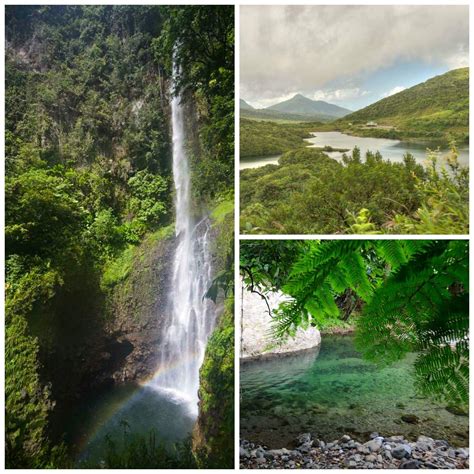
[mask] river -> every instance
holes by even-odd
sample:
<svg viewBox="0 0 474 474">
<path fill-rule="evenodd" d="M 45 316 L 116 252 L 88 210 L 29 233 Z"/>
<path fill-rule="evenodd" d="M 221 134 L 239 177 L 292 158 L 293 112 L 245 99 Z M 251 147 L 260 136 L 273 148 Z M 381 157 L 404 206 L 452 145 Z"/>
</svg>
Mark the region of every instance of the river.
<svg viewBox="0 0 474 474">
<path fill-rule="evenodd" d="M 426 158 L 426 150 L 428 145 L 422 143 L 408 142 L 403 142 L 398 140 L 366 137 L 359 137 L 353 136 L 339 132 L 334 131 L 332 132 L 313 132 L 313 137 L 306 140 L 309 144 L 308 147 L 320 147 L 329 146 L 335 148 L 339 148 L 352 150 L 356 145 L 360 149 L 363 158 L 367 151 L 380 152 L 384 158 L 394 162 L 402 162 L 404 153 L 410 152 L 418 162 L 423 162 Z M 240 160 L 240 169 L 254 168 L 263 166 L 267 164 L 278 164 L 278 160 L 281 155 L 276 155 L 272 156 L 246 158 Z M 469 166 L 469 147 L 460 147 L 458 160 L 461 165 L 465 166 Z M 329 156 L 337 160 L 341 160 L 343 152 L 335 152 L 324 152 Z M 444 156 L 449 152 L 445 150 L 440 154 Z"/>
<path fill-rule="evenodd" d="M 414 362 L 417 354 L 410 354 L 402 360 L 387 367 L 380 367 L 362 359 L 360 354 L 355 350 L 352 336 L 323 336 L 320 350 L 306 352 L 288 356 L 241 363 L 241 406 L 240 410 L 241 438 L 264 444 L 272 448 L 288 447 L 300 433 L 311 432 L 315 437 L 329 442 L 347 434 L 360 441 L 366 441 L 370 433 L 376 431 L 383 436 L 402 435 L 409 439 L 416 439 L 419 434 L 446 440 L 455 445 L 465 445 L 468 441 L 468 417 L 456 415 L 446 410 L 446 406 L 418 394 L 415 387 Z M 414 415 L 419 421 L 414 424 L 401 420 L 404 415 Z"/>
</svg>

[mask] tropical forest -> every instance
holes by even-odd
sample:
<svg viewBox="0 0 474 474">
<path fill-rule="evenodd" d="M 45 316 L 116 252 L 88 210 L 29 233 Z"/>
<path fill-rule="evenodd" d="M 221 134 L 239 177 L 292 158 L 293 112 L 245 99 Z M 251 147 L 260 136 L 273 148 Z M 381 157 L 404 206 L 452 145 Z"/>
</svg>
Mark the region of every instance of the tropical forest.
<svg viewBox="0 0 474 474">
<path fill-rule="evenodd" d="M 5 89 L 5 242 L 6 246 L 5 417 L 6 468 L 233 468 L 234 444 L 233 198 L 234 142 L 234 8 L 230 6 L 17 6 L 6 6 Z"/>
<path fill-rule="evenodd" d="M 240 245 L 240 268 L 242 291 L 240 374 L 240 464 L 241 468 L 382 469 L 468 469 L 469 463 L 469 240 L 371 240 L 243 240 Z"/>
</svg>

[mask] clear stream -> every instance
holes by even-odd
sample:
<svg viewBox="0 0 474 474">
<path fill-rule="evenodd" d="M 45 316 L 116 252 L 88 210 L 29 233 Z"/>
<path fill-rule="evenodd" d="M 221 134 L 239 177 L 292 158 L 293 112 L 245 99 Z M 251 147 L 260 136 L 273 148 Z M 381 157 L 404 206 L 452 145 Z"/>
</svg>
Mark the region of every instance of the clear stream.
<svg viewBox="0 0 474 474">
<path fill-rule="evenodd" d="M 309 144 L 308 147 L 319 147 L 330 146 L 334 148 L 340 148 L 352 150 L 355 146 L 360 147 L 362 158 L 368 150 L 374 152 L 379 151 L 385 159 L 395 162 L 402 162 L 404 154 L 408 152 L 412 154 L 418 162 L 423 162 L 426 158 L 426 150 L 428 145 L 422 143 L 406 142 L 402 142 L 398 140 L 364 137 L 357 137 L 334 131 L 335 132 L 317 132 L 313 133 L 313 137 L 306 140 Z M 240 164 L 240 169 L 253 168 L 259 167 L 268 164 L 278 164 L 278 160 L 281 155 L 274 156 L 256 157 L 241 159 Z M 461 165 L 469 166 L 469 149 L 466 147 L 460 147 L 458 160 Z M 329 156 L 337 160 L 341 159 L 343 152 L 335 152 L 324 152 Z M 440 155 L 446 154 L 448 150 L 443 150 Z"/>
<path fill-rule="evenodd" d="M 403 435 L 409 439 L 415 439 L 421 434 L 438 439 L 446 439 L 454 445 L 468 446 L 468 417 L 453 414 L 445 409 L 444 405 L 418 395 L 414 386 L 413 365 L 416 355 L 411 353 L 403 360 L 384 369 L 363 360 L 355 349 L 352 336 L 324 336 L 319 350 L 257 361 L 242 362 L 240 371 L 241 387 L 241 437 L 273 448 L 290 447 L 298 434 L 311 432 L 319 438 L 328 442 L 338 439 L 345 433 L 361 441 L 368 441 L 370 433 L 376 431 L 385 436 Z M 402 420 L 403 415 L 415 415 L 419 421 L 415 425 Z"/>
</svg>

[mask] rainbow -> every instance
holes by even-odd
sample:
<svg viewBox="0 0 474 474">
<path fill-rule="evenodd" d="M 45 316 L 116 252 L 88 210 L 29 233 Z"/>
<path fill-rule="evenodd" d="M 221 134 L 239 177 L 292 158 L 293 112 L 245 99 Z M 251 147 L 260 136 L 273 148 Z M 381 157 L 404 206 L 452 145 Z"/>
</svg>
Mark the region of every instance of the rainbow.
<svg viewBox="0 0 474 474">
<path fill-rule="evenodd" d="M 76 447 L 79 454 L 79 458 L 81 458 L 88 446 L 96 440 L 99 436 L 104 436 L 103 429 L 107 424 L 121 412 L 126 410 L 135 403 L 136 403 L 143 394 L 143 389 L 150 388 L 160 393 L 173 403 L 186 405 L 189 412 L 193 417 L 197 417 L 197 406 L 194 406 L 192 399 L 186 394 L 177 390 L 159 386 L 159 380 L 163 375 L 180 369 L 190 362 L 200 356 L 196 353 L 191 353 L 173 363 L 165 366 L 161 366 L 153 373 L 139 381 L 135 389 L 127 397 L 113 401 L 101 408 L 94 424 L 87 434 L 76 442 Z"/>
</svg>

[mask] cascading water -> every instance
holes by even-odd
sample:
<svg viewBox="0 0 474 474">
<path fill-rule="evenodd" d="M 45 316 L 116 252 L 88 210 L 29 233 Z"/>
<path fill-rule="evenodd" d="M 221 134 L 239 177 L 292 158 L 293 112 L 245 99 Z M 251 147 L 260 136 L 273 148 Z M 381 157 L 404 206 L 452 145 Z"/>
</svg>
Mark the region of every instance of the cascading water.
<svg viewBox="0 0 474 474">
<path fill-rule="evenodd" d="M 176 223 L 175 228 L 177 243 L 174 258 L 173 278 L 169 298 L 169 317 L 165 324 L 161 346 L 159 374 L 155 381 L 155 386 L 161 390 L 169 392 L 170 396 L 179 400 L 186 400 L 192 412 L 197 415 L 199 379 L 199 369 L 203 361 L 207 340 L 213 328 L 215 320 L 215 310 L 212 302 L 203 297 L 211 282 L 211 259 L 209 249 L 209 221 L 206 216 L 198 222 L 193 218 L 191 206 L 191 184 L 189 164 L 185 146 L 184 112 L 181 95 L 172 95 L 173 175 L 175 188 Z M 173 71 L 173 84 L 177 73 L 175 65 Z"/>
</svg>

